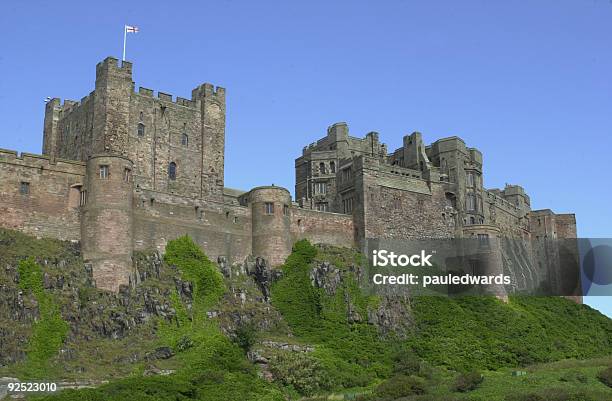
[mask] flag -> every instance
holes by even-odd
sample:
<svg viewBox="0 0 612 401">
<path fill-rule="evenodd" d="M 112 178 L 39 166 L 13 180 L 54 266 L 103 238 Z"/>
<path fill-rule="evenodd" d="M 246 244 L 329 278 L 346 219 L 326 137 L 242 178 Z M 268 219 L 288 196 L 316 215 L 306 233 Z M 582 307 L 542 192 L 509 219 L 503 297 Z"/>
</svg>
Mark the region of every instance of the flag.
<svg viewBox="0 0 612 401">
<path fill-rule="evenodd" d="M 139 29 L 138 27 L 134 26 L 129 26 L 127 25 L 125 26 L 126 32 L 131 33 L 138 33 Z"/>
</svg>

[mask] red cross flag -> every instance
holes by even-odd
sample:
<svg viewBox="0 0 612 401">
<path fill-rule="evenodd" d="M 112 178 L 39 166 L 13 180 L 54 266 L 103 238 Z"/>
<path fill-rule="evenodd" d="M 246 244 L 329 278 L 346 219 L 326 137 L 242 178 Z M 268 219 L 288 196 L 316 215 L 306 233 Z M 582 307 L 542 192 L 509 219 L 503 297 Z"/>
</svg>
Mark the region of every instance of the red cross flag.
<svg viewBox="0 0 612 401">
<path fill-rule="evenodd" d="M 124 25 L 124 32 L 123 51 L 123 55 L 122 60 L 125 61 L 126 47 L 127 32 L 128 33 L 137 33 L 139 32 L 139 28 L 135 26 Z"/>
</svg>

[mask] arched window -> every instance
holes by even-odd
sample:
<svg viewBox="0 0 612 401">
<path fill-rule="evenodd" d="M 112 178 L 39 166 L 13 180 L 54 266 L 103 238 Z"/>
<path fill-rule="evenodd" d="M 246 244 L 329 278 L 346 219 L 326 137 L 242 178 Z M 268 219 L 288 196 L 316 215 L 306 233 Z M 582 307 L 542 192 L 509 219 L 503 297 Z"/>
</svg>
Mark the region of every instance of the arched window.
<svg viewBox="0 0 612 401">
<path fill-rule="evenodd" d="M 188 146 L 189 140 L 189 138 L 187 134 L 185 133 L 183 133 L 182 136 L 181 144 L 184 146 Z"/>
<path fill-rule="evenodd" d="M 335 163 L 336 162 L 332 161 L 330 163 L 330 169 L 331 173 L 336 173 L 336 170 Z"/>
<path fill-rule="evenodd" d="M 139 137 L 143 137 L 145 134 L 145 126 L 142 122 L 138 124 L 137 133 Z"/>
<path fill-rule="evenodd" d="M 168 171 L 168 175 L 170 180 L 176 180 L 177 166 L 175 162 L 171 162 L 169 165 Z"/>
<path fill-rule="evenodd" d="M 319 165 L 319 168 L 320 174 L 326 174 L 325 164 L 322 161 Z"/>
</svg>

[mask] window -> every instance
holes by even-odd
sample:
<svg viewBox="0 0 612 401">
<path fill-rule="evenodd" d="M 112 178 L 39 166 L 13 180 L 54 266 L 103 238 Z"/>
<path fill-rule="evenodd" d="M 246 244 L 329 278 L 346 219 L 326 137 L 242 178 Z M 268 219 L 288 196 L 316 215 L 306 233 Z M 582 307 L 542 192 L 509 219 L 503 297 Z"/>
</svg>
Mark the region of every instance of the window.
<svg viewBox="0 0 612 401">
<path fill-rule="evenodd" d="M 24 195 L 28 195 L 30 192 L 30 183 L 28 182 L 21 182 L 20 185 L 20 194 Z"/>
<path fill-rule="evenodd" d="M 138 124 L 137 133 L 139 137 L 144 137 L 145 133 L 145 126 L 142 122 Z"/>
<path fill-rule="evenodd" d="M 290 215 L 289 214 L 289 206 L 287 205 L 283 205 L 283 214 L 286 216 Z"/>
<path fill-rule="evenodd" d="M 169 165 L 168 172 L 168 176 L 170 180 L 176 180 L 177 168 L 176 164 L 175 162 L 171 162 Z"/>
<path fill-rule="evenodd" d="M 234 224 L 237 224 L 238 222 L 238 217 L 236 216 L 234 216 L 233 221 Z"/>
<path fill-rule="evenodd" d="M 470 217 L 470 224 L 473 225 L 475 224 L 475 219 L 472 215 L 472 217 Z"/>
<path fill-rule="evenodd" d="M 348 214 L 352 213 L 353 207 L 353 198 L 347 198 L 342 201 L 343 208 L 343 212 L 346 214 Z"/>
<path fill-rule="evenodd" d="M 347 168 L 342 170 L 342 180 L 343 182 L 347 182 L 351 180 L 352 178 L 352 168 L 348 167 L 350 168 Z"/>
<path fill-rule="evenodd" d="M 143 111 L 140 111 L 139 116 L 139 121 L 143 122 L 141 121 L 143 121 L 143 117 L 144 117 Z"/>
<path fill-rule="evenodd" d="M 131 180 L 131 170 L 129 168 L 125 168 L 124 170 L 124 174 L 123 178 L 126 183 L 129 183 Z"/>
<path fill-rule="evenodd" d="M 466 209 L 469 211 L 475 211 L 476 209 L 476 199 L 474 195 L 475 194 L 468 194 L 467 196 L 466 205 Z"/>
<path fill-rule="evenodd" d="M 326 182 L 317 182 L 313 185 L 315 185 L 315 194 L 326 194 L 327 186 Z"/>
<path fill-rule="evenodd" d="M 264 205 L 264 210 L 265 214 L 269 215 L 273 215 L 274 213 L 274 204 L 270 202 L 266 202 Z"/>
<path fill-rule="evenodd" d="M 99 168 L 99 178 L 102 179 L 108 179 L 109 175 L 109 166 L 107 165 L 100 165 Z"/>
<path fill-rule="evenodd" d="M 478 234 L 477 237 L 478 237 L 479 245 L 482 246 L 488 246 L 489 240 L 489 235 L 487 234 Z"/>
<path fill-rule="evenodd" d="M 322 161 L 319 165 L 319 171 L 321 175 L 322 175 L 326 174 L 326 170 L 325 165 Z"/>
<path fill-rule="evenodd" d="M 394 209 L 401 209 L 401 199 L 399 198 L 395 198 L 393 201 L 393 205 Z"/>
<path fill-rule="evenodd" d="M 85 206 L 87 202 L 87 191 L 85 190 L 81 190 L 80 195 L 80 206 Z"/>
<path fill-rule="evenodd" d="M 334 174 L 336 173 L 336 168 L 335 163 L 336 162 L 332 161 L 330 163 L 330 172 Z"/>
<path fill-rule="evenodd" d="M 185 133 L 182 134 L 181 144 L 184 146 L 188 146 L 189 142 L 189 138 L 187 134 Z"/>
<path fill-rule="evenodd" d="M 474 187 L 475 182 L 474 175 L 472 172 L 468 172 L 466 175 L 466 185 L 469 187 Z"/>
<path fill-rule="evenodd" d="M 326 202 L 316 203 L 316 209 L 319 211 L 324 212 L 328 212 L 329 210 L 329 204 Z"/>
</svg>

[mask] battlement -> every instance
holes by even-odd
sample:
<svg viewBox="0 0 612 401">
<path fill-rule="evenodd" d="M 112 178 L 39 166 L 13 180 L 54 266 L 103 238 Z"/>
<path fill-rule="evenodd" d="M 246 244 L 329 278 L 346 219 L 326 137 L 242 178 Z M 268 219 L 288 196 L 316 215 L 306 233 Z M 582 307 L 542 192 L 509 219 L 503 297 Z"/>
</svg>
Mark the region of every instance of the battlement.
<svg viewBox="0 0 612 401">
<path fill-rule="evenodd" d="M 24 152 L 20 154 L 16 151 L 3 149 L 0 149 L 0 163 L 14 164 L 33 168 L 55 170 L 77 174 L 84 174 L 86 163 L 79 161 L 64 159 L 56 159 L 54 160 L 48 156 L 28 153 Z"/>
<path fill-rule="evenodd" d="M 198 98 L 205 97 L 213 97 L 223 102 L 225 101 L 225 88 L 219 86 L 215 86 L 210 83 L 203 83 L 197 87 L 192 90 L 192 101 L 196 101 Z"/>
<path fill-rule="evenodd" d="M 109 56 L 107 57 L 96 65 L 96 73 L 97 75 L 104 71 L 112 71 L 124 73 L 129 74 L 131 77 L 132 71 L 132 63 L 127 61 L 119 61 L 117 58 Z"/>
<path fill-rule="evenodd" d="M 508 201 L 501 196 L 497 194 L 495 190 L 487 190 L 485 192 L 489 202 L 506 211 L 514 215 L 516 215 L 520 210 L 520 208 L 514 204 Z"/>
<path fill-rule="evenodd" d="M 158 91 L 156 97 L 153 89 L 139 87 L 136 93 L 141 96 L 151 98 L 156 98 L 161 101 L 175 104 L 181 106 L 186 107 L 193 108 L 197 107 L 197 102 L 192 100 L 177 96 L 175 100 L 172 95 L 164 92 Z"/>
<path fill-rule="evenodd" d="M 91 91 L 89 94 L 83 97 L 78 101 L 67 99 L 63 99 L 55 97 L 51 99 L 47 102 L 47 107 L 56 107 L 60 109 L 63 113 L 69 113 L 74 110 L 80 107 L 84 104 L 88 102 L 93 98 L 95 91 Z"/>
</svg>

